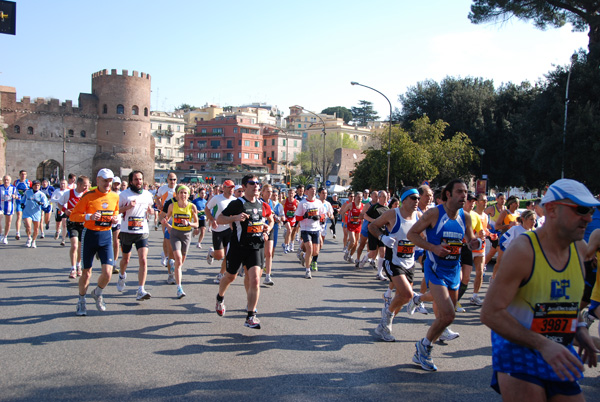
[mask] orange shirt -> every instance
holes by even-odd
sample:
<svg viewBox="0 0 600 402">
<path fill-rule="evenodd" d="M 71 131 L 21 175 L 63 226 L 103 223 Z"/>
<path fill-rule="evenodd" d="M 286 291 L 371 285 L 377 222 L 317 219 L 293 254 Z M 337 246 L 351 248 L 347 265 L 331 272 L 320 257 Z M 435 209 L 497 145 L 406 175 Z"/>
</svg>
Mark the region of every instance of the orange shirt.
<svg viewBox="0 0 600 402">
<path fill-rule="evenodd" d="M 71 213 L 70 219 L 73 221 L 84 221 L 84 227 L 91 230 L 100 231 L 111 230 L 111 222 L 112 216 L 119 214 L 118 202 L 119 204 L 119 196 L 113 192 L 102 193 L 98 189 L 94 189 L 83 195 Z M 89 220 L 85 220 L 85 214 L 94 215 L 97 211 L 101 211 L 102 216 L 99 221 Z"/>
</svg>

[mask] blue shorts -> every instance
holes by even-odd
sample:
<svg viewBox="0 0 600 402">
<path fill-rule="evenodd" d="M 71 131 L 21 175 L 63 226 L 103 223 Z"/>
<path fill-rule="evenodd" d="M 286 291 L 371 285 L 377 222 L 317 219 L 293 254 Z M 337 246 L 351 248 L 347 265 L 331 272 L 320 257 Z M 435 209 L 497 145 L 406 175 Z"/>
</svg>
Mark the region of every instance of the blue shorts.
<svg viewBox="0 0 600 402">
<path fill-rule="evenodd" d="M 460 261 L 457 262 L 456 268 L 438 267 L 434 272 L 433 267 L 433 262 L 429 259 L 424 260 L 424 269 L 425 279 L 428 284 L 430 283 L 446 287 L 450 290 L 458 290 L 460 285 L 460 275 L 461 271 L 460 266 Z"/>
<path fill-rule="evenodd" d="M 169 240 L 170 240 L 170 235 L 169 231 L 167 227 L 165 227 L 163 233 L 164 231 L 164 239 Z"/>
<path fill-rule="evenodd" d="M 82 261 L 83 269 L 88 269 L 92 268 L 92 263 L 97 253 L 102 265 L 106 264 L 110 265 L 114 264 L 113 258 L 114 258 L 112 242 L 112 230 L 97 231 L 84 228 L 82 234 L 81 248 L 82 254 Z"/>
<path fill-rule="evenodd" d="M 21 204 L 20 200 L 17 200 L 15 203 L 15 210 L 18 214 L 18 212 L 22 212 L 23 210 L 22 204 Z"/>
<path fill-rule="evenodd" d="M 363 225 L 362 223 L 360 234 L 365 237 L 368 237 L 369 232 L 368 230 L 368 226 L 369 222 L 367 220 L 363 220 Z"/>
<path fill-rule="evenodd" d="M 320 231 L 303 231 L 305 230 L 301 231 L 301 237 L 303 242 L 311 242 L 314 244 L 320 244 L 320 240 L 319 235 L 320 235 Z"/>
<path fill-rule="evenodd" d="M 2 213 L 7 216 L 9 216 L 13 215 L 15 208 L 15 202 L 12 201 L 2 202 Z"/>
<path fill-rule="evenodd" d="M 600 319 L 600 317 L 597 316 L 600 315 L 600 311 L 596 312 L 595 309 L 597 309 L 600 305 L 600 301 L 591 300 L 589 305 L 588 310 L 591 315 L 597 319 Z"/>
<path fill-rule="evenodd" d="M 414 257 L 414 258 L 416 262 L 423 254 L 424 256 L 424 250 L 422 249 L 418 249 L 420 250 L 415 250 Z"/>
<path fill-rule="evenodd" d="M 538 385 L 544 389 L 548 400 L 557 395 L 564 395 L 571 396 L 580 394 L 582 391 L 577 381 L 572 382 L 568 381 L 552 381 L 539 378 L 529 374 L 519 373 L 505 373 L 510 376 L 517 379 Z M 500 394 L 500 390 L 497 376 L 499 372 L 494 371 L 491 383 L 491 387 Z"/>
</svg>

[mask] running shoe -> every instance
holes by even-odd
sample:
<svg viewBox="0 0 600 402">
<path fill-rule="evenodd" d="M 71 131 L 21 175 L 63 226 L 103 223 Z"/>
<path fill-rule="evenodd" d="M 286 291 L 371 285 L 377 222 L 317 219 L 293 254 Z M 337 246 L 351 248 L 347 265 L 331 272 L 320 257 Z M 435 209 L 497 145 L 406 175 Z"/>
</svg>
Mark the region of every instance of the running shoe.
<svg viewBox="0 0 600 402">
<path fill-rule="evenodd" d="M 211 266 L 214 260 L 213 254 L 214 250 L 214 248 L 213 247 L 210 247 L 209 251 L 208 251 L 206 259 L 208 264 Z"/>
<path fill-rule="evenodd" d="M 27 240 L 25 246 L 26 244 L 26 247 L 30 248 L 32 244 L 32 239 L 29 237 Z"/>
<path fill-rule="evenodd" d="M 238 271 L 238 276 L 241 278 L 243 278 L 245 274 L 245 271 L 243 266 L 240 266 L 240 269 Z"/>
<path fill-rule="evenodd" d="M 216 313 L 220 316 L 224 316 L 224 315 L 226 311 L 226 307 L 223 300 L 219 302 L 217 299 L 216 306 Z"/>
<path fill-rule="evenodd" d="M 333 239 L 336 239 L 336 234 L 333 234 Z"/>
<path fill-rule="evenodd" d="M 453 340 L 459 337 L 459 333 L 451 330 L 450 327 L 446 327 L 446 328 L 443 333 L 439 338 L 440 341 L 448 341 Z"/>
<path fill-rule="evenodd" d="M 381 324 L 383 325 L 391 332 L 392 327 L 392 323 L 394 316 L 394 314 L 387 309 L 389 308 L 383 307 L 381 313 Z"/>
<path fill-rule="evenodd" d="M 472 296 L 470 299 L 470 303 L 471 305 L 482 306 L 483 302 L 479 297 L 480 296 Z"/>
<path fill-rule="evenodd" d="M 346 249 L 345 248 L 344 253 L 343 259 L 346 261 L 348 261 L 349 255 L 349 251 L 350 250 Z"/>
<path fill-rule="evenodd" d="M 7 236 L 4 236 L 3 241 L 2 239 L 2 243 L 6 245 L 7 244 L 8 244 Z"/>
<path fill-rule="evenodd" d="M 54 240 L 57 240 L 59 236 L 59 232 L 57 230 L 54 235 Z"/>
<path fill-rule="evenodd" d="M 460 313 L 465 313 L 466 311 L 458 301 L 457 304 L 455 308 L 455 312 Z"/>
<path fill-rule="evenodd" d="M 299 258 L 301 266 L 305 267 L 305 255 L 304 253 L 300 253 Z"/>
<path fill-rule="evenodd" d="M 373 270 L 377 270 L 377 267 L 376 260 L 372 259 L 369 264 L 370 266 Z"/>
<path fill-rule="evenodd" d="M 377 274 L 376 277 L 377 280 L 383 281 L 387 281 L 387 277 L 385 277 L 385 276 L 381 274 Z"/>
<path fill-rule="evenodd" d="M 390 332 L 387 328 L 380 323 L 377 327 L 376 326 L 375 332 L 383 341 L 388 342 L 395 342 L 395 338 Z"/>
<path fill-rule="evenodd" d="M 65 246 L 65 239 L 62 239 L 60 244 L 61 246 Z"/>
<path fill-rule="evenodd" d="M 20 240 L 20 234 L 18 231 L 15 236 L 15 240 Z"/>
<path fill-rule="evenodd" d="M 77 273 L 75 269 L 73 269 L 70 271 L 69 278 L 72 279 L 76 278 L 76 273 Z"/>
<path fill-rule="evenodd" d="M 123 292 L 125 290 L 126 286 L 126 274 L 123 278 L 119 275 L 116 287 L 119 292 Z"/>
<path fill-rule="evenodd" d="M 106 306 L 103 300 L 103 296 L 101 295 L 97 296 L 94 289 L 91 293 L 91 295 L 95 301 L 96 305 L 98 311 L 104 311 L 106 310 Z"/>
<path fill-rule="evenodd" d="M 178 286 L 177 289 L 177 298 L 180 299 L 186 296 L 186 295 L 181 286 Z"/>
<path fill-rule="evenodd" d="M 77 304 L 77 308 L 76 313 L 77 316 L 85 316 L 87 315 L 86 300 L 84 299 L 80 299 Z"/>
<path fill-rule="evenodd" d="M 587 309 L 587 308 L 582 310 L 581 314 L 583 321 L 584 322 L 585 322 L 588 329 L 589 329 L 594 322 L 596 318 L 589 313 L 589 309 Z"/>
<path fill-rule="evenodd" d="M 199 249 L 202 249 L 201 243 L 197 243 L 197 246 L 195 246 Z"/>
<path fill-rule="evenodd" d="M 45 226 L 45 230 L 49 230 L 49 223 L 46 223 Z"/>
<path fill-rule="evenodd" d="M 420 365 L 424 370 L 429 371 L 437 371 L 437 368 L 433 362 L 431 357 L 432 345 L 424 346 L 421 341 L 417 341 L 415 345 L 416 351 L 413 357 L 413 362 Z"/>
<path fill-rule="evenodd" d="M 282 247 L 284 254 L 287 254 L 288 251 L 287 250 L 286 244 L 282 243 Z"/>
<path fill-rule="evenodd" d="M 151 294 L 143 290 L 138 289 L 136 295 L 136 300 L 138 301 L 147 300 L 151 298 Z"/>
<path fill-rule="evenodd" d="M 81 277 L 82 275 L 82 270 L 83 269 L 79 268 L 77 270 L 77 277 Z"/>
<path fill-rule="evenodd" d="M 167 267 L 168 261 L 168 257 L 163 254 L 165 253 L 161 253 L 161 262 L 164 267 Z"/>
<path fill-rule="evenodd" d="M 360 262 L 356 262 L 355 266 L 355 270 L 360 270 L 362 268 Z"/>
<path fill-rule="evenodd" d="M 214 280 L 214 284 L 215 283 L 219 284 L 224 275 L 220 273 L 219 273 Z"/>
<path fill-rule="evenodd" d="M 273 286 L 274 284 L 274 282 L 272 280 L 271 275 L 266 275 L 266 276 L 263 283 L 268 286 Z"/>
<path fill-rule="evenodd" d="M 173 274 L 169 274 L 167 280 L 167 284 L 176 284 L 175 279 Z"/>
<path fill-rule="evenodd" d="M 312 261 L 311 264 L 310 269 L 313 271 L 318 271 L 318 265 L 316 261 Z"/>
<path fill-rule="evenodd" d="M 388 297 L 387 298 L 384 292 L 383 296 L 384 302 L 384 308 L 388 309 L 391 303 L 393 298 L 392 296 Z"/>
<path fill-rule="evenodd" d="M 305 279 L 312 279 L 312 276 L 310 271 L 308 269 L 305 274 Z"/>
<path fill-rule="evenodd" d="M 409 315 L 413 315 L 417 309 L 418 306 L 415 301 L 415 297 L 420 294 L 415 293 L 408 303 L 407 306 L 407 312 Z"/>
<path fill-rule="evenodd" d="M 40 238 L 43 239 L 45 238 L 45 233 L 43 232 L 40 233 Z"/>
<path fill-rule="evenodd" d="M 427 315 L 429 312 L 427 308 L 425 306 L 423 302 L 421 302 L 417 308 L 416 311 L 422 314 Z"/>
<path fill-rule="evenodd" d="M 34 240 L 31 244 L 31 248 L 37 248 L 36 243 Z"/>
<path fill-rule="evenodd" d="M 247 318 L 244 324 L 247 327 L 255 329 L 261 329 L 260 321 L 256 316 L 252 316 L 248 318 Z"/>
</svg>

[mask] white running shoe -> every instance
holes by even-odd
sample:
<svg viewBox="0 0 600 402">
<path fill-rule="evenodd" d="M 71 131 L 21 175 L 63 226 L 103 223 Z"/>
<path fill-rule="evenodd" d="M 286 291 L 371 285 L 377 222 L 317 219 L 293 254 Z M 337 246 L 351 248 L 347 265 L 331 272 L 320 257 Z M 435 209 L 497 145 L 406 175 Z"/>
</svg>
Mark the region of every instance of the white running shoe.
<svg viewBox="0 0 600 402">
<path fill-rule="evenodd" d="M 122 277 L 119 275 L 116 287 L 119 292 L 123 292 L 125 290 L 126 286 L 126 274 Z"/>
<path fill-rule="evenodd" d="M 32 244 L 32 239 L 33 238 L 29 237 L 26 242 L 26 247 L 30 248 Z"/>
<path fill-rule="evenodd" d="M 422 314 L 423 314 L 427 315 L 429 312 L 427 308 L 425 306 L 423 302 L 421 302 L 417 308 L 416 311 Z"/>
<path fill-rule="evenodd" d="M 36 243 L 34 240 L 31 244 L 31 248 L 36 248 L 37 246 L 36 247 Z"/>
<path fill-rule="evenodd" d="M 197 243 L 197 246 L 195 246 L 199 249 L 202 249 L 201 243 Z"/>
<path fill-rule="evenodd" d="M 480 296 L 472 296 L 470 299 L 470 303 L 471 305 L 482 306 L 483 302 L 479 297 Z"/>
<path fill-rule="evenodd" d="M 214 248 L 213 247 L 210 247 L 209 251 L 208 251 L 206 259 L 208 264 L 211 266 L 214 260 L 213 254 L 214 250 Z"/>
<path fill-rule="evenodd" d="M 136 295 L 136 300 L 138 301 L 147 300 L 151 298 L 151 294 L 143 290 L 138 289 Z"/>
<path fill-rule="evenodd" d="M 219 281 L 223 278 L 223 274 L 219 273 L 214 280 L 214 283 L 218 283 L 217 284 L 221 282 Z"/>
<path fill-rule="evenodd" d="M 2 244 L 6 244 L 4 245 L 8 244 L 7 238 L 5 235 L 4 238 L 2 240 Z"/>
<path fill-rule="evenodd" d="M 377 327 L 376 326 L 375 332 L 383 341 L 388 342 L 395 342 L 395 338 L 388 329 L 380 323 Z"/>
<path fill-rule="evenodd" d="M 440 341 L 448 341 L 453 340 L 459 337 L 459 333 L 451 330 L 450 327 L 446 327 L 446 328 L 443 333 L 439 338 Z"/>
</svg>

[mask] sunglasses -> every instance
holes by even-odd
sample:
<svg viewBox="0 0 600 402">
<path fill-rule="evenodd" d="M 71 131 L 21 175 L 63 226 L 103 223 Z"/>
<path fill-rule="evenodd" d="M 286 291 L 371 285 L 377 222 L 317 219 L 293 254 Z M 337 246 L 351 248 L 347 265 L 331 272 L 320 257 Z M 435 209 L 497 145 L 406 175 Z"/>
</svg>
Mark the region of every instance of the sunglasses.
<svg viewBox="0 0 600 402">
<path fill-rule="evenodd" d="M 412 196 L 408 198 L 412 199 L 410 200 L 416 201 L 420 200 L 420 197 L 416 196 Z"/>
<path fill-rule="evenodd" d="M 250 185 L 258 185 L 261 183 L 258 181 L 249 180 L 248 182 L 247 180 L 247 184 Z"/>
<path fill-rule="evenodd" d="M 589 207 L 580 205 L 557 202 L 553 203 L 569 207 L 575 209 L 575 213 L 580 216 L 591 215 L 593 214 L 596 208 L 594 207 Z"/>
<path fill-rule="evenodd" d="M 170 181 L 177 181 L 177 179 L 167 179 Z"/>
</svg>

